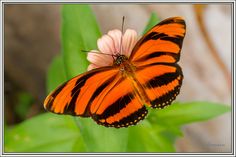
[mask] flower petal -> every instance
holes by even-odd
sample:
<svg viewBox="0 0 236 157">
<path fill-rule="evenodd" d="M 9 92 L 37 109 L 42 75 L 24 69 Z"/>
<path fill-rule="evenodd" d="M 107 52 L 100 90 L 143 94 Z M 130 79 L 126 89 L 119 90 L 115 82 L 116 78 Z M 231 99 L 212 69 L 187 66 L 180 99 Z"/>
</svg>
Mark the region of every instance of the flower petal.
<svg viewBox="0 0 236 157">
<path fill-rule="evenodd" d="M 87 60 L 91 63 L 97 65 L 99 67 L 112 65 L 113 63 L 113 58 L 111 56 L 105 55 L 101 53 L 99 55 L 99 51 L 93 50 L 94 51 L 90 51 L 87 56 Z M 96 53 L 93 53 L 94 52 Z"/>
<path fill-rule="evenodd" d="M 138 39 L 137 34 L 137 32 L 135 30 L 131 29 L 127 29 L 123 36 L 122 43 L 123 51 L 123 55 L 127 55 L 125 56 L 129 57 Z"/>
<path fill-rule="evenodd" d="M 130 56 L 131 52 L 137 41 L 137 33 L 136 31 L 131 29 L 127 29 L 123 36 L 122 33 L 120 30 L 116 29 L 114 30 L 109 31 L 107 35 L 103 35 L 102 37 L 98 39 L 97 43 L 99 50 L 92 50 L 88 53 L 87 58 L 90 63 L 92 63 L 88 66 L 88 70 L 89 70 L 105 66 L 112 66 L 113 64 L 113 59 L 112 55 L 119 53 L 127 56 L 128 57 Z M 121 44 L 121 37 L 122 38 L 122 42 Z M 122 43 L 122 46 L 123 47 L 119 47 L 121 46 Z"/>
<path fill-rule="evenodd" d="M 98 66 L 94 64 L 90 64 L 87 69 L 87 71 L 98 68 Z"/>
<path fill-rule="evenodd" d="M 113 39 L 108 35 L 103 35 L 102 37 L 98 39 L 97 44 L 99 49 L 101 53 L 112 54 L 115 52 L 115 47 Z"/>
<path fill-rule="evenodd" d="M 116 29 L 109 31 L 108 34 L 113 40 L 115 48 L 115 53 L 121 53 L 120 50 L 121 52 L 120 48 L 120 44 L 122 35 L 122 32 L 120 30 Z"/>
<path fill-rule="evenodd" d="M 91 50 L 91 51 L 87 53 L 87 60 L 92 63 L 95 62 L 96 62 L 96 57 L 95 59 L 94 54 L 96 54 L 101 55 L 99 54 L 100 52 L 96 50 Z"/>
</svg>

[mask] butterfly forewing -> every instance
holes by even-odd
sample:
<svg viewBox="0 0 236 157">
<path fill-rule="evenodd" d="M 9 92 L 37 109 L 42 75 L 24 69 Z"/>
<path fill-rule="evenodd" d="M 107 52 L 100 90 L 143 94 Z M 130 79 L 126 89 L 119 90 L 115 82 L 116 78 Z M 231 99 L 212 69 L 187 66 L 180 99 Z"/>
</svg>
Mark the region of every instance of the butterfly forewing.
<svg viewBox="0 0 236 157">
<path fill-rule="evenodd" d="M 155 63 L 176 63 L 179 59 L 180 55 L 180 51 L 182 47 L 183 39 L 185 35 L 186 25 L 185 26 L 185 21 L 180 17 L 176 17 L 172 18 L 169 18 L 161 22 L 155 26 L 149 31 L 138 41 L 133 50 L 130 57 L 130 61 L 134 63 L 136 66 L 140 66 Z"/>
<path fill-rule="evenodd" d="M 105 83 L 113 77 L 118 74 L 118 70 L 110 67 L 102 67 L 104 68 L 99 68 L 77 76 L 68 81 L 60 86 L 50 94 L 49 95 L 45 100 L 44 105 L 45 108 L 50 111 L 59 114 L 68 114 L 80 116 L 86 116 L 84 117 L 90 116 L 89 109 L 91 100 L 92 102 L 99 92 L 100 89 L 98 88 L 100 85 Z"/>
</svg>

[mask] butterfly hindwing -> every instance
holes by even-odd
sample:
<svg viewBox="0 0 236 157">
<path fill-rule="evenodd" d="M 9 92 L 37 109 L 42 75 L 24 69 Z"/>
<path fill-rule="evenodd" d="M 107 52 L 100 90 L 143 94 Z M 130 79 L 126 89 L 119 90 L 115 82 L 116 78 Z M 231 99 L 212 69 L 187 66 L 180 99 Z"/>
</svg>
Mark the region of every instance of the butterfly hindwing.
<svg viewBox="0 0 236 157">
<path fill-rule="evenodd" d="M 144 119 L 148 112 L 145 106 L 141 103 L 140 102 L 138 97 L 134 95 L 125 95 L 125 96 L 118 99 L 109 107 L 101 114 L 96 114 L 92 115 L 92 117 L 98 124 L 103 125 L 109 127 L 114 127 L 118 128 L 123 127 L 127 127 L 131 125 L 134 125 L 139 122 L 139 121 Z"/>
<path fill-rule="evenodd" d="M 136 72 L 136 76 L 138 80 L 142 85 L 148 98 L 150 101 L 151 107 L 156 108 L 163 108 L 166 106 L 171 104 L 171 103 L 176 97 L 179 93 L 180 88 L 182 84 L 182 81 L 183 77 L 181 68 L 177 64 L 173 65 L 169 64 L 160 64 L 156 63 L 156 64 L 149 65 L 138 68 Z"/>
<path fill-rule="evenodd" d="M 91 104 L 91 108 L 90 109 L 92 118 L 99 124 L 110 127 L 115 127 L 117 128 L 122 127 L 126 127 L 130 125 L 134 125 L 135 124 L 141 120 L 146 116 L 147 112 L 146 108 L 142 99 L 137 93 L 137 89 L 133 86 L 133 81 L 124 76 L 120 75 L 119 75 L 115 78 L 114 78 L 112 82 L 103 89 L 97 97 Z"/>
</svg>

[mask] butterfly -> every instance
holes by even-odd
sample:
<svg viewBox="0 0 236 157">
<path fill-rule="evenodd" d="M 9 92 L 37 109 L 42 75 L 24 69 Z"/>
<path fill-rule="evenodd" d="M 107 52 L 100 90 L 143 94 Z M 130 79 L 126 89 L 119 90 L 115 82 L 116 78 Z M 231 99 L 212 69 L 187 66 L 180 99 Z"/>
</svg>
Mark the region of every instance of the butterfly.
<svg viewBox="0 0 236 157">
<path fill-rule="evenodd" d="M 183 74 L 181 68 L 177 63 L 180 58 L 180 53 L 185 35 L 186 29 L 185 21 L 180 17 L 171 17 L 159 23 L 149 30 L 135 45 L 129 57 L 118 53 L 115 57 L 112 66 L 106 66 L 88 71 L 77 76 L 62 84 L 47 96 L 44 102 L 44 106 L 48 111 L 59 114 L 66 114 L 83 117 L 90 117 L 98 124 L 108 127 L 116 127 L 114 128 L 126 127 L 137 124 L 140 121 L 144 119 L 148 112 L 147 108 L 157 108 L 161 109 L 171 104 L 179 93 L 183 78 Z"/>
</svg>

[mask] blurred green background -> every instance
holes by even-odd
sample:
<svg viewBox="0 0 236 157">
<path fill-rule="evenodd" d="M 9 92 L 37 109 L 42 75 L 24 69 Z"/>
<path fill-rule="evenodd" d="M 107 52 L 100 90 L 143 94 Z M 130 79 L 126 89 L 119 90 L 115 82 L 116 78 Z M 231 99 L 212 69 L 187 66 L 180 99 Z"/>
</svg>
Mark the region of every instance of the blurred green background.
<svg viewBox="0 0 236 157">
<path fill-rule="evenodd" d="M 222 141 L 217 137 L 219 134 L 213 126 L 223 121 L 228 125 L 227 131 L 230 136 L 230 77 L 230 70 L 222 54 L 221 49 L 213 45 L 218 42 L 211 39 L 211 33 L 207 31 L 209 25 L 204 20 L 205 14 L 212 6 L 198 5 L 185 6 L 191 8 L 190 12 L 195 13 L 195 18 L 187 16 L 182 10 L 184 5 L 169 5 L 172 9 L 173 16 L 183 15 L 187 23 L 187 33 L 182 52 L 181 65 L 184 71 L 185 79 L 178 102 L 163 110 L 149 110 L 150 114 L 147 119 L 135 126 L 125 129 L 106 128 L 98 125 L 90 119 L 77 118 L 69 116 L 60 116 L 45 112 L 42 104 L 46 95 L 61 83 L 72 77 L 85 71 L 88 64 L 85 53 L 80 53 L 80 50 L 87 50 L 96 49 L 96 40 L 104 33 L 111 29 L 120 28 L 122 16 L 125 15 L 127 22 L 124 27 L 134 27 L 141 36 L 143 31 L 169 16 L 167 11 L 168 6 L 148 5 L 71 5 L 5 5 L 4 19 L 5 17 L 4 29 L 5 50 L 4 61 L 5 66 L 4 73 L 4 134 L 4 152 L 11 152 L 176 152 L 226 152 L 231 150 L 230 140 Z M 208 123 L 193 126 L 194 130 L 203 129 L 193 134 L 188 134 L 189 130 L 182 126 L 196 122 L 211 119 L 227 112 L 227 117 L 210 121 L 211 128 L 204 127 Z M 202 44 L 193 37 L 202 39 L 206 47 L 204 53 L 194 45 Z M 190 149 L 186 141 L 184 146 L 177 139 L 185 140 L 190 135 Z M 230 9 L 230 5 L 225 5 L 223 12 L 227 16 L 227 9 Z M 142 21 L 138 19 L 132 11 L 139 14 Z M 112 12 L 113 18 L 109 17 L 106 12 Z M 219 148 L 212 146 L 217 144 L 224 145 Z M 199 32 L 203 33 L 200 37 L 194 34 Z M 198 137 L 207 137 L 207 142 Z M 219 125 L 219 129 L 225 130 L 224 126 Z M 221 137 L 226 140 L 232 137 Z M 197 29 L 193 22 L 198 23 Z M 224 38 L 228 39 L 227 32 Z M 216 12 L 222 12 L 221 8 Z"/>
</svg>

